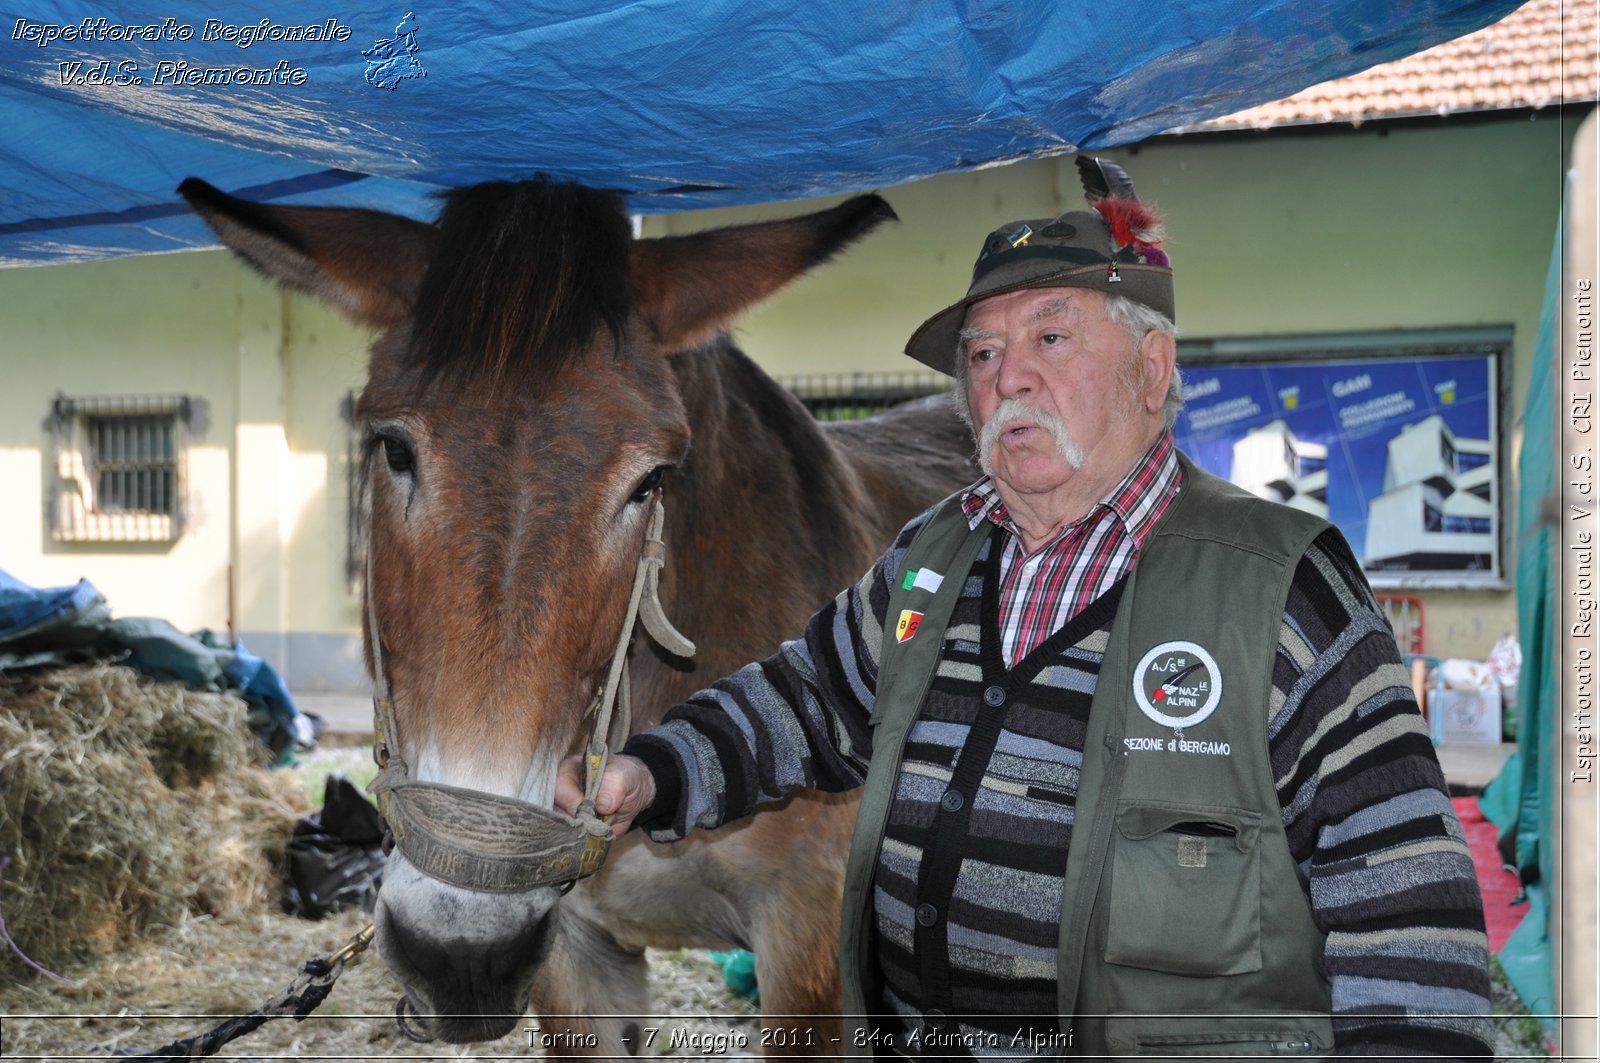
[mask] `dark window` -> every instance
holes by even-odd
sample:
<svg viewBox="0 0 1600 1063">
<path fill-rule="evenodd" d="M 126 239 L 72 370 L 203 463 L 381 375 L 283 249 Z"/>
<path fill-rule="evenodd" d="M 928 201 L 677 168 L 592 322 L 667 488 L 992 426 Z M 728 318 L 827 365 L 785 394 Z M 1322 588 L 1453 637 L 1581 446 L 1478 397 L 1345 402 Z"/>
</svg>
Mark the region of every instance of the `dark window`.
<svg viewBox="0 0 1600 1063">
<path fill-rule="evenodd" d="M 186 436 L 190 417 L 190 401 L 185 397 L 147 396 L 75 398 L 60 396 L 55 400 L 52 412 L 56 467 L 53 483 L 52 534 L 59 541 L 174 541 L 182 532 Z"/>
<path fill-rule="evenodd" d="M 1467 533 L 1484 534 L 1489 533 L 1492 529 L 1491 519 L 1487 517 L 1444 516 L 1442 531 L 1450 533 Z"/>
</svg>

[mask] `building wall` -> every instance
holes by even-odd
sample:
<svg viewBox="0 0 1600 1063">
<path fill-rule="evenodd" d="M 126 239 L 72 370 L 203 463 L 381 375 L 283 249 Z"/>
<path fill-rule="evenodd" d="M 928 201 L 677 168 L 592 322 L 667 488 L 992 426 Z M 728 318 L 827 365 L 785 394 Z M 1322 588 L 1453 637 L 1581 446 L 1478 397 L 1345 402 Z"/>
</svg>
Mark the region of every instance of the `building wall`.
<svg viewBox="0 0 1600 1063">
<path fill-rule="evenodd" d="M 355 646 L 360 617 L 344 583 L 344 432 L 338 402 L 363 376 L 366 336 L 324 307 L 299 297 L 285 297 L 223 251 L 0 271 L 0 374 L 0 514 L 0 567 L 36 586 L 55 586 L 87 578 L 105 594 L 117 615 L 158 615 L 185 629 L 233 627 L 255 648 L 307 688 L 359 685 L 362 671 Z M 187 459 L 187 500 L 183 535 L 174 543 L 59 543 L 52 540 L 46 518 L 53 459 L 48 407 L 58 392 L 72 397 L 179 394 L 195 399 Z"/>
<path fill-rule="evenodd" d="M 238 271 L 219 267 L 217 255 L 186 255 L 0 272 L 0 376 L 0 564 L 1 568 L 34 585 L 62 585 L 89 577 L 122 615 L 157 614 L 184 628 L 227 626 L 227 570 L 232 556 L 233 436 L 238 417 L 235 375 L 241 352 L 241 299 Z M 57 392 L 72 396 L 178 393 L 196 397 L 188 457 L 189 504 L 183 536 L 172 544 L 53 543 L 46 521 L 49 476 L 53 473 L 49 406 Z"/>
<path fill-rule="evenodd" d="M 323 304 L 299 297 L 290 300 L 286 326 L 289 363 L 287 441 L 294 465 L 295 523 L 289 545 L 288 600 L 283 630 L 287 632 L 286 659 L 292 663 L 295 681 L 306 689 L 338 689 L 365 682 L 360 643 L 360 601 L 347 577 L 348 456 L 350 429 L 340 413 L 342 401 L 360 387 L 365 378 L 366 351 L 373 335 Z"/>
<path fill-rule="evenodd" d="M 0 567 L 31 583 L 56 586 L 85 576 L 102 589 L 120 615 L 160 615 L 185 628 L 234 626 L 303 690 L 359 686 L 359 610 L 345 577 L 347 431 L 338 404 L 363 376 L 368 335 L 318 303 L 279 293 L 220 251 L 0 272 L 0 499 Z M 1514 493 L 1519 423 L 1571 129 L 1543 115 L 1333 132 L 1170 137 L 1111 153 L 1168 216 L 1183 333 L 1195 338 L 1502 324 L 1514 329 L 1511 393 L 1502 414 L 1514 458 L 1501 483 Z M 978 241 L 1001 222 L 1078 208 L 1081 197 L 1071 160 L 1042 160 L 885 189 L 901 219 L 757 310 L 736 332 L 744 348 L 775 374 L 912 369 L 899 350 L 918 322 L 963 292 Z M 188 525 L 176 544 L 113 546 L 51 543 L 42 510 L 50 464 L 49 401 L 58 391 L 73 395 L 184 393 L 202 400 L 191 437 Z M 1516 624 L 1511 591 L 1427 592 L 1429 653 L 1479 657 Z M 646 217 L 647 237 L 802 211 L 812 204 Z"/>
</svg>

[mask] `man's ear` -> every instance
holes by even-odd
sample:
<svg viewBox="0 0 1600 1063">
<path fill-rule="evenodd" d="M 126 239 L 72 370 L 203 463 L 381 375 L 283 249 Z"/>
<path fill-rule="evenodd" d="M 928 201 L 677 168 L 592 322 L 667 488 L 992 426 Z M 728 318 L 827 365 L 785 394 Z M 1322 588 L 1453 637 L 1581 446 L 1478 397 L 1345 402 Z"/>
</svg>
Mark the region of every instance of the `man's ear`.
<svg viewBox="0 0 1600 1063">
<path fill-rule="evenodd" d="M 235 253 L 271 280 L 330 302 L 359 324 L 380 327 L 392 326 L 409 317 L 433 247 L 434 227 L 401 216 L 363 209 L 269 205 L 232 197 L 200 179 L 190 177 L 177 190 Z"/>
<path fill-rule="evenodd" d="M 1140 401 L 1148 414 L 1159 414 L 1164 405 L 1176 363 L 1176 340 L 1172 333 L 1163 331 L 1151 330 L 1144 335 L 1140 342 L 1138 355 L 1140 372 L 1138 377 L 1141 387 Z"/>
</svg>

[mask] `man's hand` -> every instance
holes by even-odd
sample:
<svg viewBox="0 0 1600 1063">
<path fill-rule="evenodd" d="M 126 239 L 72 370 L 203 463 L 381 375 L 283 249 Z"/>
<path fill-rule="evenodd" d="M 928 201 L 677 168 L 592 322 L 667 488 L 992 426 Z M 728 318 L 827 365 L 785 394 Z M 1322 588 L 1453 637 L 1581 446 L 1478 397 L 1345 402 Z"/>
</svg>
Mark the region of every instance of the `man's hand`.
<svg viewBox="0 0 1600 1063">
<path fill-rule="evenodd" d="M 596 813 L 611 826 L 615 834 L 620 836 L 628 830 L 636 816 L 654 800 L 656 793 L 654 780 L 643 761 L 631 756 L 615 754 L 608 759 L 596 797 Z M 570 815 L 583 799 L 583 756 L 573 755 L 559 765 L 555 797 L 555 808 Z"/>
</svg>

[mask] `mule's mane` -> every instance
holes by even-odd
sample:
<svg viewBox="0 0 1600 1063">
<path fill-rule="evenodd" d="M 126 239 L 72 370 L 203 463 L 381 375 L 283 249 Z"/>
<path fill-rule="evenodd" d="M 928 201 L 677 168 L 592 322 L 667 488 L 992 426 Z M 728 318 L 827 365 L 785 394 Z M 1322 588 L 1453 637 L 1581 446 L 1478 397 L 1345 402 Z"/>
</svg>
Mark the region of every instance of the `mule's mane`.
<svg viewBox="0 0 1600 1063">
<path fill-rule="evenodd" d="M 421 380 L 487 381 L 502 385 L 548 378 L 587 347 L 603 325 L 619 340 L 630 311 L 628 276 L 631 233 L 621 205 L 613 195 L 569 183 L 556 184 L 543 179 L 517 183 L 493 182 L 447 192 L 439 221 L 436 247 L 419 290 L 408 361 L 421 370 Z"/>
</svg>

